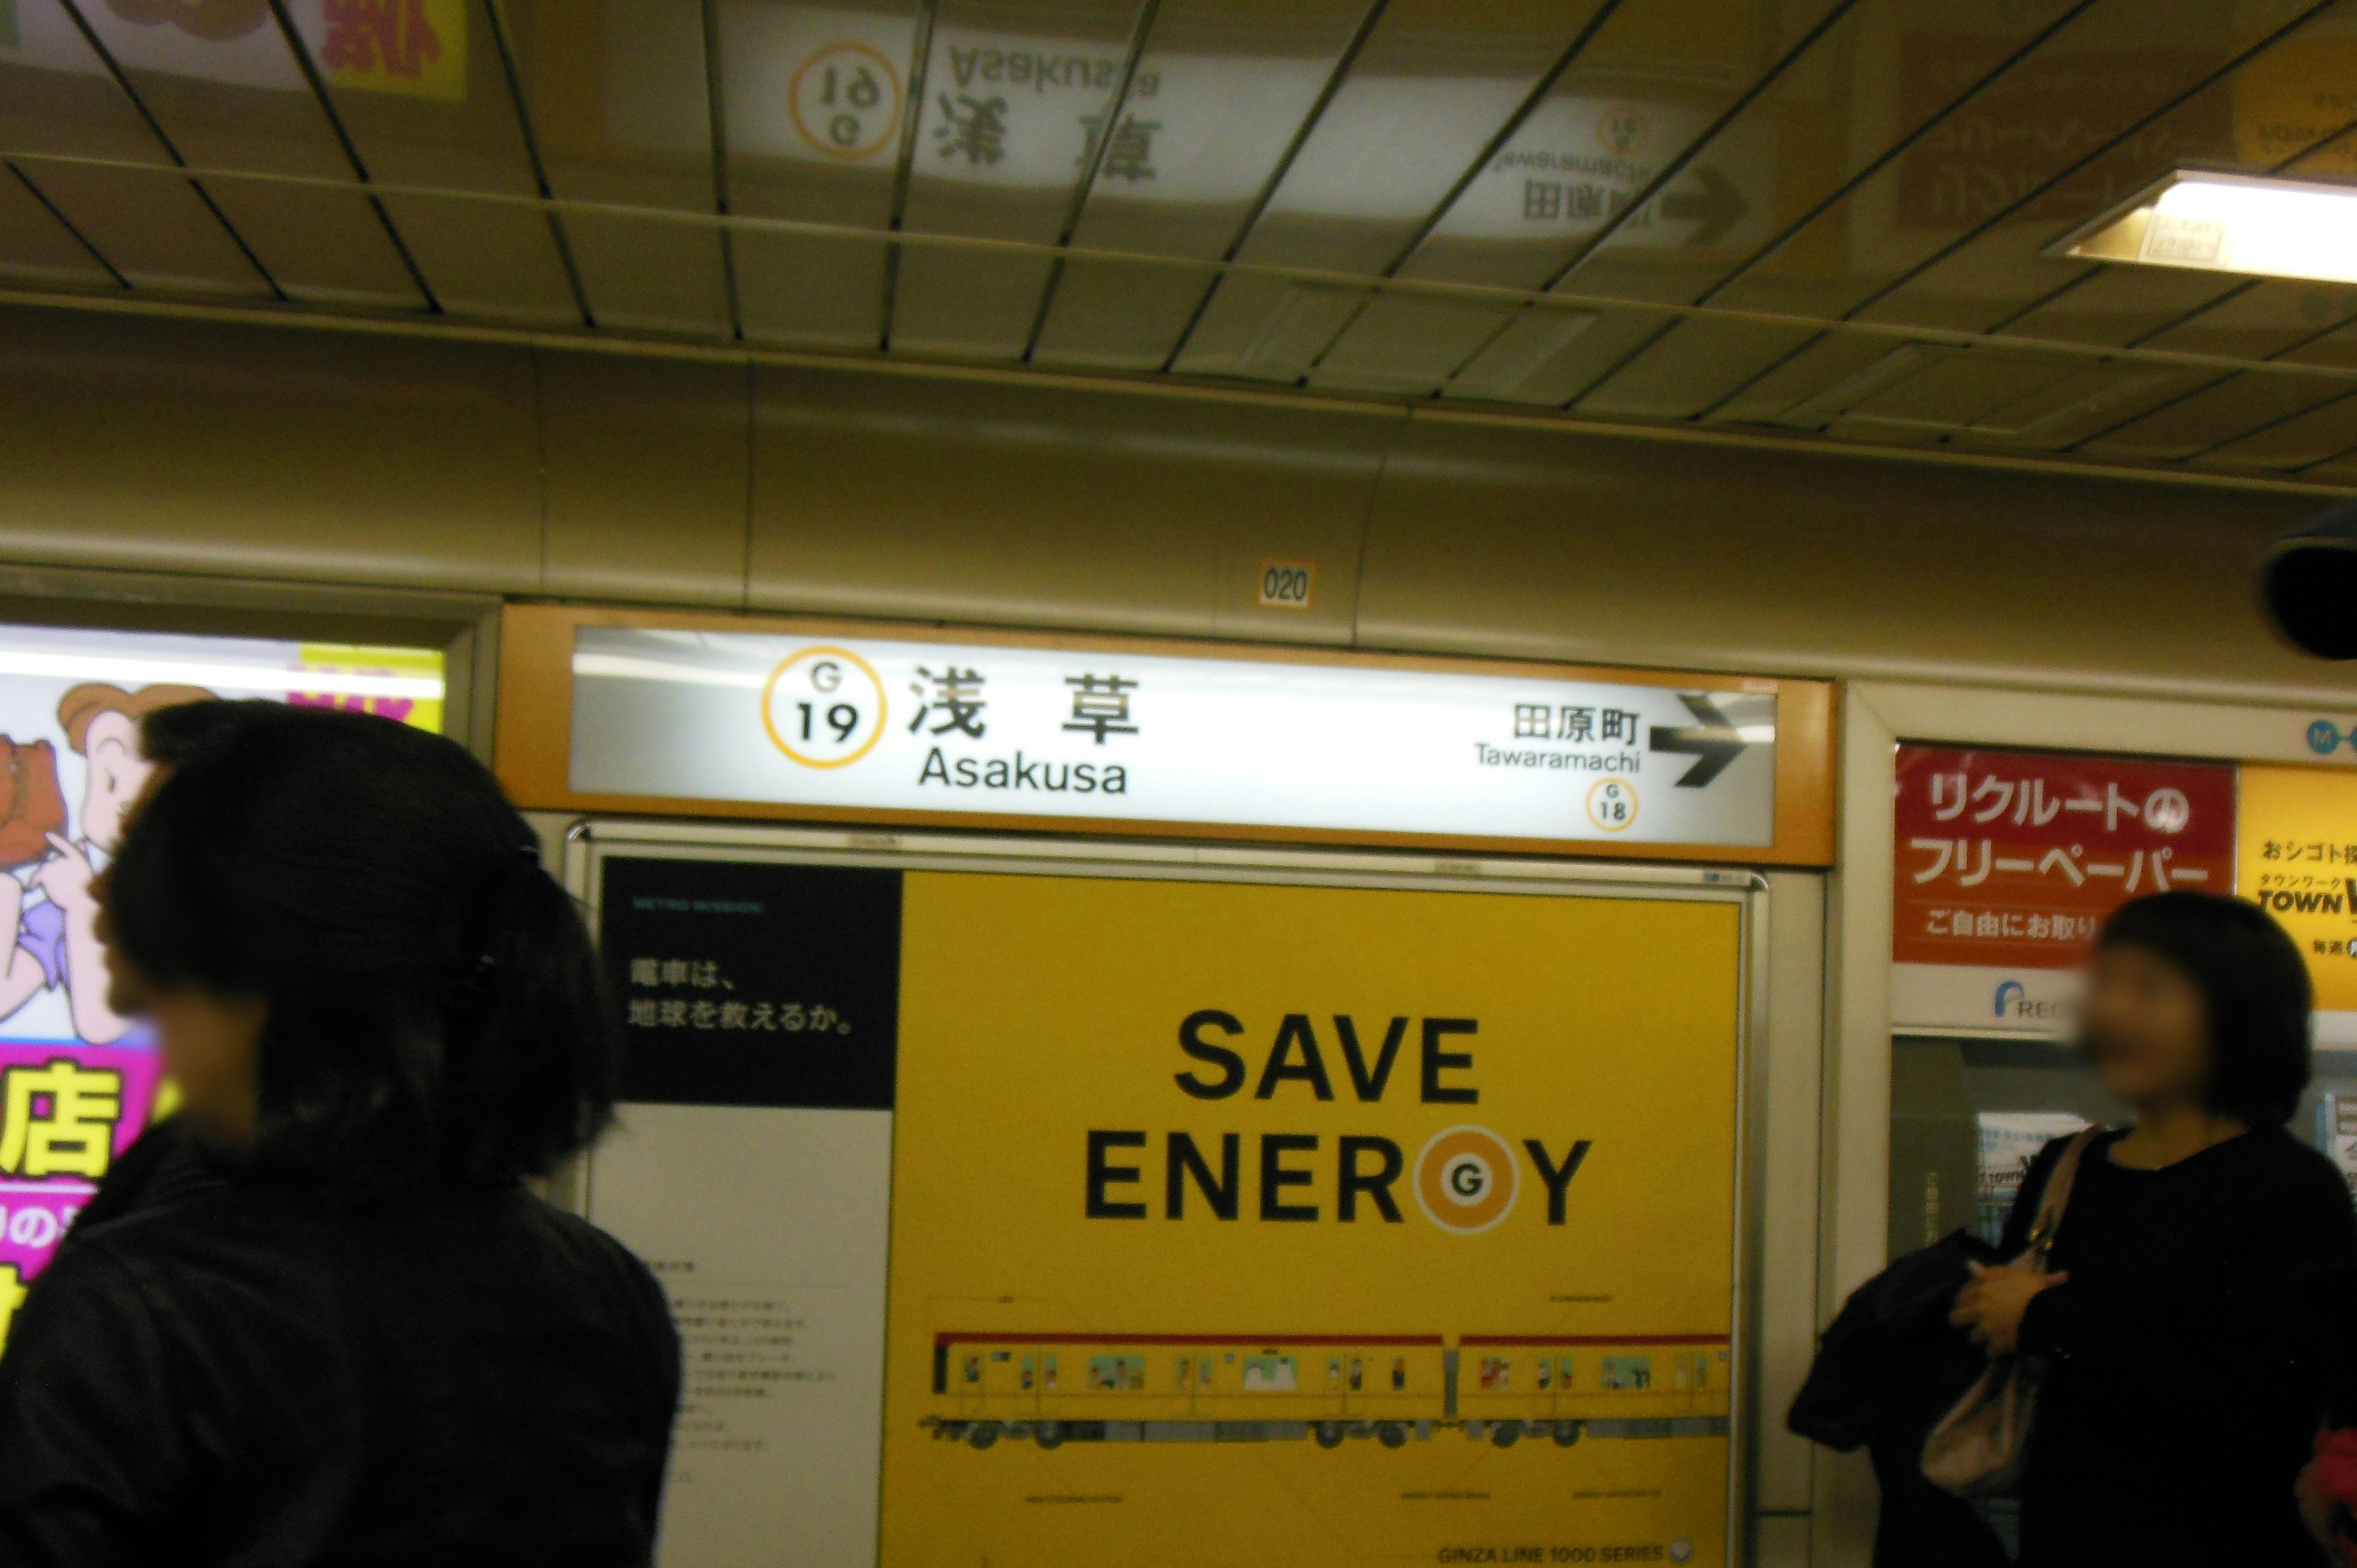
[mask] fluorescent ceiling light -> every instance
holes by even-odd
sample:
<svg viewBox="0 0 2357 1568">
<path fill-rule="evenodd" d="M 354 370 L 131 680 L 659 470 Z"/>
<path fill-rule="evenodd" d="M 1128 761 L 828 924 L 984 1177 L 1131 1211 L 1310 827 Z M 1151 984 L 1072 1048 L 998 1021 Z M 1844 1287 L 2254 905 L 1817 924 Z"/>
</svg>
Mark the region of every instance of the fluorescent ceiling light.
<svg viewBox="0 0 2357 1568">
<path fill-rule="evenodd" d="M 2182 168 L 2050 246 L 2048 253 L 2080 259 L 2336 283 L 2357 283 L 2357 187 Z"/>
</svg>

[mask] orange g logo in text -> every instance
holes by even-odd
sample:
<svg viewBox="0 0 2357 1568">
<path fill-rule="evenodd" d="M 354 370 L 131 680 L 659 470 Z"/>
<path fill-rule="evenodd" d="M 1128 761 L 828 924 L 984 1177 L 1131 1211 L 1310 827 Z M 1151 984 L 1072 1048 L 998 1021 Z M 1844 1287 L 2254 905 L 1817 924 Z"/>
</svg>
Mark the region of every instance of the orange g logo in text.
<svg viewBox="0 0 2357 1568">
<path fill-rule="evenodd" d="M 762 719 L 771 741 L 792 761 L 815 768 L 835 768 L 854 763 L 874 747 L 883 733 L 888 708 L 883 684 L 873 669 L 860 657 L 845 649 L 823 645 L 802 649 L 780 663 L 764 684 Z"/>
<path fill-rule="evenodd" d="M 1415 1193 L 1426 1216 L 1444 1230 L 1468 1234 L 1484 1232 L 1501 1222 L 1513 1207 L 1518 1185 L 1514 1150 L 1498 1134 L 1479 1126 L 1458 1125 L 1434 1134 L 1418 1155 L 1415 1171 Z"/>
</svg>

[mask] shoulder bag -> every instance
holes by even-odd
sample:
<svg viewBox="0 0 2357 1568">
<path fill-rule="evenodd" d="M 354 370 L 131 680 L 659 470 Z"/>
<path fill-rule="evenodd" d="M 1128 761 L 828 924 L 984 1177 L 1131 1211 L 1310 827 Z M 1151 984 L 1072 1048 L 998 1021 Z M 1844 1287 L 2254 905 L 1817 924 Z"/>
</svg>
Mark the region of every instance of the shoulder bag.
<svg viewBox="0 0 2357 1568">
<path fill-rule="evenodd" d="M 2018 1484 L 2045 1366 L 2039 1358 L 2015 1353 L 1993 1358 L 1983 1374 L 1930 1433 L 1923 1450 L 1922 1471 L 1927 1478 L 1952 1493 L 1967 1498 L 2006 1494 Z M 2085 1150 L 2102 1129 L 2091 1126 L 2074 1136 L 2049 1175 L 2025 1249 L 2013 1263 L 2042 1274 Z"/>
</svg>

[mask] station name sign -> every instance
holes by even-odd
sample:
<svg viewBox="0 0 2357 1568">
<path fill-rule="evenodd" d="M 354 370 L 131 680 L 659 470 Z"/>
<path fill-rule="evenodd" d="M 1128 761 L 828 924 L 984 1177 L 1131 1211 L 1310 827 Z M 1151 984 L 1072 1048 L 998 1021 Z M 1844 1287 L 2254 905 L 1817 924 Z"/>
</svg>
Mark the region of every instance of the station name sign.
<svg viewBox="0 0 2357 1568">
<path fill-rule="evenodd" d="M 562 660 L 570 709 L 560 789 L 516 779 L 503 727 L 501 765 L 519 798 L 554 806 L 696 802 L 851 820 L 1000 819 L 1013 825 L 1097 824 L 1129 829 L 1517 848 L 1576 843 L 1771 852 L 1777 845 L 1784 707 L 1799 695 L 1820 732 L 1826 688 L 1800 683 L 1153 643 L 945 635 L 875 626 L 745 630 L 612 623 L 580 612 L 511 611 L 564 618 L 537 637 L 508 637 L 511 654 Z M 514 749 L 556 763 L 544 743 Z"/>
</svg>

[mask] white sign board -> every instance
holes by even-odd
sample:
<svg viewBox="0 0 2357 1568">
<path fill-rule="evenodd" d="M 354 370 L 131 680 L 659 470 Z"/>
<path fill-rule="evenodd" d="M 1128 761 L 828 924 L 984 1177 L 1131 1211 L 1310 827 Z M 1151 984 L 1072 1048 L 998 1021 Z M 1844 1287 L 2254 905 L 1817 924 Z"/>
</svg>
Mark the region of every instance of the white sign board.
<svg viewBox="0 0 2357 1568">
<path fill-rule="evenodd" d="M 1772 689 L 1738 693 L 1498 674 L 1064 648 L 582 627 L 575 643 L 570 788 L 578 793 L 914 811 L 1270 827 L 1501 840 L 1602 841 L 1764 847 L 1773 843 L 1777 699 Z"/>
</svg>

